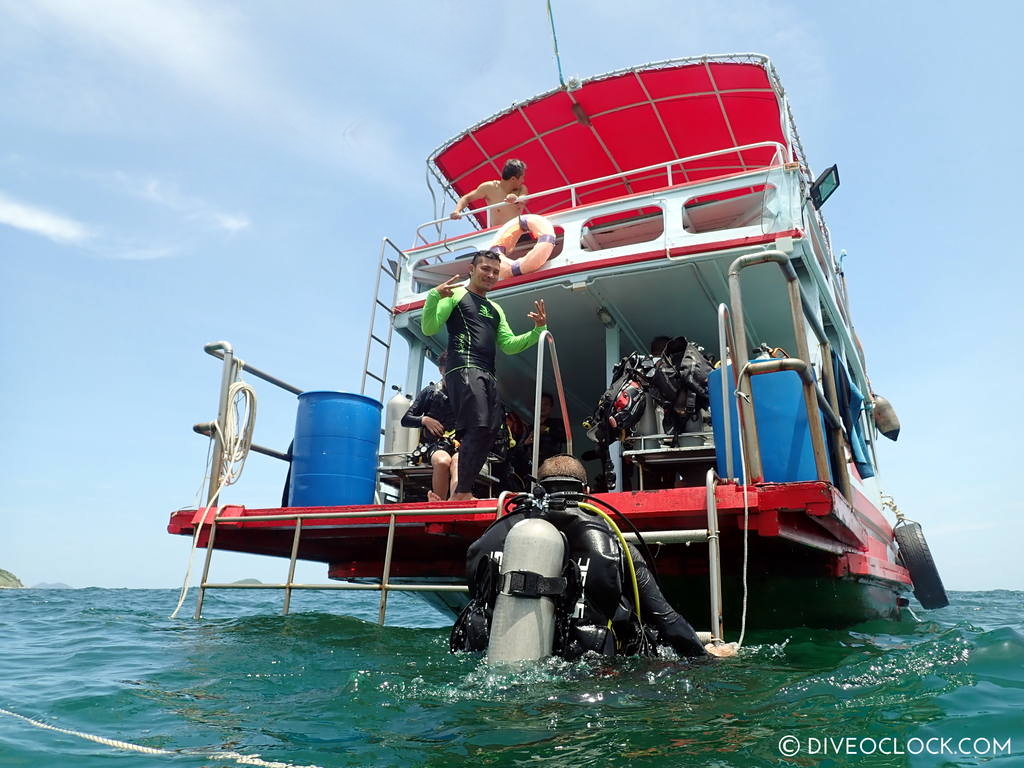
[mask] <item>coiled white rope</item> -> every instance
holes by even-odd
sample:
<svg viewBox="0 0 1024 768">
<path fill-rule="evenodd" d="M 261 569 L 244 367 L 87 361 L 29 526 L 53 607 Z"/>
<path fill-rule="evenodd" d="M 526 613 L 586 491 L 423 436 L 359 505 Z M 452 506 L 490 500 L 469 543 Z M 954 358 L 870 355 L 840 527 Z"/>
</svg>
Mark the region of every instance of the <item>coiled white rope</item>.
<svg viewBox="0 0 1024 768">
<path fill-rule="evenodd" d="M 79 731 L 54 726 L 5 709 L 0 708 L 0 713 L 20 720 L 38 728 L 76 737 L 121 750 L 153 755 L 178 756 L 192 753 L 188 750 L 170 750 L 145 746 L 99 736 Z M 284 762 L 263 760 L 257 755 L 249 756 L 230 751 L 219 752 L 195 752 L 205 758 L 215 760 L 231 760 L 239 764 L 257 766 L 261 768 L 321 768 L 315 765 L 296 765 Z"/>
<path fill-rule="evenodd" d="M 230 485 L 237 481 L 241 474 L 251 446 L 256 414 L 256 395 L 252 387 L 245 381 L 238 379 L 229 387 L 228 400 L 230 406 L 226 415 L 226 434 L 221 434 L 222 448 L 219 470 L 215 475 L 222 479 L 222 486 Z"/>
<path fill-rule="evenodd" d="M 207 511 L 215 506 L 223 489 L 236 482 L 241 475 L 251 445 L 255 422 L 256 408 L 256 396 L 252 386 L 240 379 L 236 379 L 229 387 L 227 400 L 229 404 L 225 420 L 225 431 L 221 432 L 219 423 L 214 422 L 214 430 L 221 443 L 221 453 L 208 462 L 210 482 L 217 477 L 217 487 L 206 505 Z M 202 520 L 196 526 L 188 558 L 186 572 L 177 604 L 169 618 L 176 618 L 189 592 L 194 554 L 206 519 Z M 242 369 L 243 362 L 236 359 L 236 377 Z M 211 445 L 215 438 L 211 435 Z"/>
</svg>

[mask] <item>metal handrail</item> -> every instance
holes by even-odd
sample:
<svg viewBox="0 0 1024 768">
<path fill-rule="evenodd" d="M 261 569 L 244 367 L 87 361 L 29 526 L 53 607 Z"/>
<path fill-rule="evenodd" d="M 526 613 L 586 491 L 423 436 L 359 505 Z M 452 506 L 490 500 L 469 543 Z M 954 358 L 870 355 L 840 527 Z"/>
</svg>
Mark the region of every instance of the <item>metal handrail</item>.
<svg viewBox="0 0 1024 768">
<path fill-rule="evenodd" d="M 808 308 L 802 297 L 798 277 L 787 253 L 773 249 L 739 257 L 733 261 L 729 269 L 730 302 L 733 312 L 733 333 L 736 344 L 734 365 L 746 359 L 748 355 L 741 289 L 739 279 L 741 271 L 748 267 L 770 262 L 778 265 L 786 280 L 797 352 L 796 362 L 803 364 L 802 385 L 817 476 L 820 481 L 829 481 L 830 476 L 822 426 L 816 408 L 822 399 L 809 368 L 809 352 L 804 324 L 804 315 Z M 742 398 L 739 411 L 743 444 L 747 463 L 746 469 L 748 477 L 755 483 L 764 480 L 753 401 L 749 398 Z M 749 381 L 752 373 L 767 372 L 766 366 L 757 367 L 759 363 L 744 363 L 738 376 L 740 386 Z M 769 362 L 779 364 L 785 361 L 774 360 Z M 773 370 L 781 370 L 782 366 L 776 365 Z"/>
<path fill-rule="evenodd" d="M 218 415 L 215 423 L 195 424 L 193 428 L 197 433 L 211 436 L 214 441 L 211 462 L 218 462 L 224 448 L 222 436 L 227 433 L 230 392 L 231 386 L 240 371 L 245 371 L 275 386 L 297 395 L 302 394 L 303 391 L 235 357 L 233 348 L 230 342 L 223 340 L 204 344 L 204 352 L 223 361 L 221 387 L 218 402 Z M 220 477 L 214 477 L 212 463 L 207 490 L 207 503 L 212 502 L 220 482 Z M 259 446 L 251 446 L 260 453 L 277 458 L 286 458 L 288 454 Z"/>
<path fill-rule="evenodd" d="M 567 410 L 565 395 L 559 368 L 556 348 L 554 338 L 549 331 L 543 330 L 537 343 L 538 347 L 536 377 L 534 411 L 532 465 L 532 471 L 536 474 L 539 468 L 540 403 L 542 395 L 544 362 L 544 341 L 549 345 L 552 362 L 552 368 L 555 380 L 566 439 L 566 452 L 572 455 L 573 449 L 571 428 Z"/>
<path fill-rule="evenodd" d="M 722 367 L 721 384 L 721 392 L 723 408 L 722 424 L 724 429 L 725 443 L 726 472 L 728 480 L 735 478 L 732 450 L 731 412 L 731 400 L 727 383 L 727 377 L 729 370 L 728 363 L 731 359 L 730 350 L 735 350 L 735 341 L 730 323 L 731 316 L 728 307 L 722 302 L 718 308 L 719 352 L 719 359 Z M 737 366 L 732 365 L 733 391 L 737 390 L 739 386 Z M 730 346 L 727 341 L 733 342 Z"/>
<path fill-rule="evenodd" d="M 706 474 L 706 496 L 708 523 L 707 541 L 708 545 L 709 571 L 709 586 L 711 631 L 713 635 L 719 639 L 724 639 L 723 609 L 721 575 L 721 561 L 716 493 L 717 477 L 715 470 L 711 467 Z"/>
<path fill-rule="evenodd" d="M 253 515 L 221 515 L 222 511 L 234 508 L 227 505 L 217 508 L 211 521 L 206 553 L 194 618 L 201 618 L 206 589 L 284 589 L 283 615 L 289 612 L 292 589 L 305 589 L 379 591 L 381 595 L 378 611 L 378 623 L 383 624 L 386 618 L 387 596 L 390 591 L 420 592 L 429 591 L 467 592 L 469 588 L 463 585 L 425 584 L 393 584 L 390 580 L 390 571 L 397 517 L 401 517 L 476 512 L 490 513 L 490 505 L 482 507 L 419 508 L 400 510 L 365 510 L 354 512 L 300 512 L 285 514 Z M 295 584 L 293 580 L 303 521 L 322 519 L 385 517 L 389 518 L 385 557 L 380 584 L 327 584 L 321 585 Z M 232 584 L 210 583 L 208 579 L 218 523 L 279 521 L 292 520 L 296 522 L 292 545 L 287 582 L 280 584 Z M 507 495 L 503 492 L 496 501 L 494 513 L 499 516 Z M 202 527 L 211 508 L 203 508 L 202 517 L 196 524 Z"/>
<path fill-rule="evenodd" d="M 843 440 L 850 441 L 850 437 L 840 417 L 836 385 L 831 367 L 831 346 L 823 327 L 813 312 L 806 296 L 800 291 L 800 298 L 803 315 L 818 341 L 823 363 L 821 380 L 825 389 L 824 393 L 815 385 L 815 393 L 819 406 L 826 417 L 833 432 L 833 440 L 837 449 Z M 722 380 L 723 424 L 725 431 L 727 476 L 733 478 L 732 434 L 731 429 L 731 409 L 725 375 L 723 372 Z M 728 306 L 719 304 L 719 332 L 720 360 L 727 361 L 729 349 L 735 349 Z M 843 496 L 852 503 L 852 489 L 848 469 L 844 461 L 836 461 L 839 470 L 838 485 Z M 802 361 L 794 361 L 788 370 L 797 370 L 803 379 L 810 375 L 809 367 Z M 747 370 L 753 375 L 781 369 L 752 363 Z M 733 388 L 738 389 L 738 367 L 733 366 Z M 726 345 L 726 334 L 732 342 L 731 346 Z"/>
<path fill-rule="evenodd" d="M 279 451 L 254 443 L 250 443 L 249 449 L 257 453 L 288 462 L 290 462 L 291 458 L 288 453 Z M 203 436 L 213 438 L 216 434 L 216 424 L 213 422 L 198 423 L 193 425 L 194 432 Z"/>
<path fill-rule="evenodd" d="M 736 147 L 726 148 L 698 154 L 637 168 L 541 191 L 518 198 L 516 203 L 528 201 L 534 198 L 546 197 L 560 192 L 569 191 L 573 201 L 577 199 L 577 188 L 614 180 L 654 170 L 666 169 L 668 186 L 672 186 L 671 166 L 678 165 L 721 155 L 735 153 L 762 147 L 773 147 L 785 158 L 785 148 L 781 143 L 773 141 L 763 141 Z M 431 244 L 421 235 L 424 229 L 452 220 L 449 216 L 426 222 L 417 228 L 414 240 L 422 240 L 424 244 Z M 473 209 L 465 213 L 471 215 L 492 209 L 509 203 L 501 202 Z M 757 168 L 756 172 L 763 172 L 765 168 Z"/>
<path fill-rule="evenodd" d="M 829 371 L 823 371 L 822 379 L 827 390 L 824 394 L 818 389 L 808 364 L 802 360 L 789 358 L 750 362 L 745 367 L 750 376 L 782 370 L 795 370 L 806 383 L 809 379 L 814 389 L 818 405 L 831 427 L 837 434 L 847 438 L 845 427 L 839 417 L 834 382 Z M 726 472 L 729 479 L 734 478 L 733 469 L 731 419 L 731 402 L 727 382 L 726 361 L 731 359 L 730 351 L 735 348 L 728 307 L 720 303 L 718 310 L 720 359 L 724 368 L 721 378 L 721 392 L 723 407 L 722 421 L 725 434 L 725 444 Z M 849 481 L 844 465 L 838 482 L 844 495 L 849 499 Z M 823 360 L 830 360 L 828 339 L 819 338 Z M 734 391 L 739 387 L 737 365 L 731 365 Z M 816 334 L 823 331 L 814 319 L 809 323 Z M 808 308 L 804 302 L 804 312 L 808 313 Z M 727 338 L 734 343 L 727 345 Z"/>
<path fill-rule="evenodd" d="M 204 345 L 204 351 L 213 356 L 224 361 L 226 366 L 230 365 L 228 358 L 232 358 L 234 362 L 243 370 L 265 381 L 298 396 L 304 391 L 253 366 L 239 359 L 233 357 L 233 347 L 228 341 L 216 341 Z"/>
<path fill-rule="evenodd" d="M 678 529 L 671 530 L 642 531 L 640 535 L 627 531 L 623 532 L 623 538 L 629 543 L 637 543 L 641 540 L 648 545 L 652 544 L 701 543 L 708 541 L 709 529 Z"/>
</svg>

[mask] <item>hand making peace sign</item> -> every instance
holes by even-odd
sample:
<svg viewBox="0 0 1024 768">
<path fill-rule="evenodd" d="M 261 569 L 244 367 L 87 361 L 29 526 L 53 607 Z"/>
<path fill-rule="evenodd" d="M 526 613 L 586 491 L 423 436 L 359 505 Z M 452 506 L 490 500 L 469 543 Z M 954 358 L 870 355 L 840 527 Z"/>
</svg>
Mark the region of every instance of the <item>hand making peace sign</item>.
<svg viewBox="0 0 1024 768">
<path fill-rule="evenodd" d="M 451 296 L 455 288 L 460 287 L 461 283 L 455 282 L 462 279 L 462 275 L 455 275 L 450 278 L 436 287 L 436 289 L 442 298 L 446 298 Z"/>
<path fill-rule="evenodd" d="M 536 327 L 541 327 L 547 325 L 547 318 L 545 309 L 544 300 L 538 300 L 534 302 L 536 312 L 528 312 L 528 318 L 534 321 Z"/>
</svg>

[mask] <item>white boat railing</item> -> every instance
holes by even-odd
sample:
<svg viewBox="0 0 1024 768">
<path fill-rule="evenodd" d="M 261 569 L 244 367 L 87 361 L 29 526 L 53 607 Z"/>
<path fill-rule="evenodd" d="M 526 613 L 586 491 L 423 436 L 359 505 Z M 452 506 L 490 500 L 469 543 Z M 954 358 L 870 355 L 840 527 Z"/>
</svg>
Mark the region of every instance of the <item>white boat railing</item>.
<svg viewBox="0 0 1024 768">
<path fill-rule="evenodd" d="M 770 165 L 740 171 L 739 173 L 760 172 L 785 164 L 787 155 L 786 148 L 780 142 L 764 141 L 702 153 L 616 173 L 537 192 L 517 199 L 517 203 L 523 203 L 564 192 L 569 192 L 570 200 L 570 210 L 579 207 L 579 188 L 609 182 L 621 181 L 628 184 L 630 176 L 655 171 L 664 171 L 666 175 L 666 186 L 670 187 L 704 183 L 712 179 L 703 179 L 696 181 L 685 180 L 677 185 L 673 180 L 672 166 L 681 165 L 724 155 L 739 153 L 760 148 L 770 147 L 776 150 Z M 429 227 L 439 228 L 444 224 L 453 220 L 450 215 L 426 222 L 417 228 L 412 248 L 419 247 L 418 241 L 422 241 L 422 245 L 433 245 L 421 233 Z M 459 219 L 495 209 L 509 203 L 501 202 L 465 211 Z M 685 167 L 679 170 L 685 175 Z"/>
</svg>

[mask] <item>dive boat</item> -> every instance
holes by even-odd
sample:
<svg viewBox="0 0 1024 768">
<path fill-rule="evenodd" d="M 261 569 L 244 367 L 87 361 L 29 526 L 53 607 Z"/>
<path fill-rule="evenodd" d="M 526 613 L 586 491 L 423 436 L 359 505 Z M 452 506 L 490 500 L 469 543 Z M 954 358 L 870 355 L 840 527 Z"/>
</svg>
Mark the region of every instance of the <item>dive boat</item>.
<svg viewBox="0 0 1024 768">
<path fill-rule="evenodd" d="M 769 59 L 756 53 L 673 59 L 603 74 L 540 94 L 483 120 L 442 144 L 426 161 L 444 199 L 454 201 L 499 174 L 508 157 L 527 163 L 526 210 L 553 225 L 555 248 L 542 266 L 502 280 L 488 296 L 500 303 L 514 330 L 524 330 L 535 300 L 545 300 L 550 324 L 535 352 L 497 357 L 497 378 L 506 408 L 538 426 L 541 391 L 552 393 L 568 437 L 568 451 L 584 459 L 604 502 L 629 522 L 651 549 L 665 596 L 696 626 L 726 639 L 741 627 L 842 626 L 877 617 L 896 617 L 912 588 L 927 608 L 945 604 L 942 586 L 917 524 L 906 522 L 881 490 L 876 445 L 880 432 L 895 435 L 888 403 L 874 394 L 854 327 L 845 283 L 820 208 L 839 182 L 836 166 L 816 177 L 808 166 L 781 83 Z M 419 322 L 429 289 L 466 271 L 469 254 L 492 247 L 501 227 L 488 227 L 487 210 L 473 207 L 458 226 L 438 207 L 403 248 L 385 237 L 380 254 L 364 368 L 362 400 L 372 404 L 368 437 L 373 455 L 360 503 L 302 491 L 298 432 L 294 452 L 251 447 L 291 462 L 290 485 L 281 508 L 257 509 L 216 503 L 233 459 L 250 446 L 231 424 L 242 370 L 301 395 L 298 390 L 236 359 L 228 343 L 209 344 L 207 351 L 225 360 L 218 422 L 196 427 L 215 441 L 208 505 L 172 513 L 168 530 L 208 549 L 201 590 L 221 586 L 208 581 L 210 553 L 222 549 L 325 563 L 330 583 L 313 585 L 279 584 L 286 592 L 303 587 L 380 590 L 382 621 L 388 592 L 407 589 L 454 615 L 466 604 L 465 552 L 520 488 L 504 486 L 489 464 L 480 477 L 493 498 L 470 502 L 426 502 L 430 469 L 411 462 L 416 436 L 397 424 L 409 400 L 424 384 L 425 363 L 444 350 L 445 334 L 425 336 Z M 597 446 L 584 429 L 624 357 L 657 362 L 648 350 L 655 337 L 681 338 L 701 348 L 709 367 L 706 405 L 684 428 L 666 431 L 656 398 L 645 396 L 646 414 Z M 397 375 L 388 366 L 396 333 L 408 344 L 408 368 Z M 534 244 L 527 236 L 507 256 L 520 259 Z M 392 380 L 401 390 L 377 418 Z"/>
</svg>

